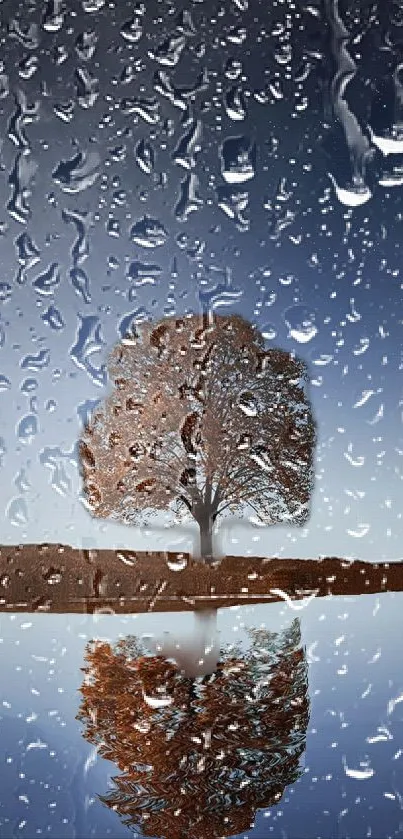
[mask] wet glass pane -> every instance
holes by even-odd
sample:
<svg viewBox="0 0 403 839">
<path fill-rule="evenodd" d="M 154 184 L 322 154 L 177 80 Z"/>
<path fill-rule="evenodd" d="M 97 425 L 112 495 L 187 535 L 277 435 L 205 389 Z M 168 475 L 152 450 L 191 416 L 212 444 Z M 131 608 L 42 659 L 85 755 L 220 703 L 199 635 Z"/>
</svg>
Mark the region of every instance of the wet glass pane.
<svg viewBox="0 0 403 839">
<path fill-rule="evenodd" d="M 165 839 L 401 836 L 402 824 L 403 688 L 399 647 L 403 583 L 402 544 L 401 253 L 403 162 L 403 5 L 401 0 L 294 0 L 211 0 L 130 2 L 109 0 L 4 0 L 0 5 L 0 248 L 0 704 L 1 779 L 0 838 L 146 836 Z"/>
</svg>

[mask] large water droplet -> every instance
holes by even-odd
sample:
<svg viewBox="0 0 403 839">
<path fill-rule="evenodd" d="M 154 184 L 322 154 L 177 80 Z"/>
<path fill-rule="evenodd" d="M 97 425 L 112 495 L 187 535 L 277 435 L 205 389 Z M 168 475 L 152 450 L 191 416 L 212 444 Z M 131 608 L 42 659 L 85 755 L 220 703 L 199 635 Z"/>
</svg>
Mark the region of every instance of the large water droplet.
<svg viewBox="0 0 403 839">
<path fill-rule="evenodd" d="M 253 178 L 255 174 L 256 150 L 255 146 L 246 136 L 228 137 L 223 143 L 221 148 L 222 172 L 223 177 L 228 184 L 241 184 Z"/>
<path fill-rule="evenodd" d="M 284 314 L 284 318 L 286 323 L 289 328 L 289 336 L 300 343 L 306 343 L 312 340 L 318 334 L 318 328 L 315 322 L 316 315 L 306 305 L 298 304 L 287 309 Z"/>
<path fill-rule="evenodd" d="M 100 165 L 101 159 L 99 153 L 95 151 L 86 153 L 79 151 L 74 157 L 68 160 L 62 160 L 58 165 L 52 174 L 54 180 L 64 192 L 71 193 L 76 193 L 81 192 L 94 184 L 100 173 Z"/>
<path fill-rule="evenodd" d="M 145 215 L 141 220 L 137 221 L 132 227 L 130 231 L 130 237 L 133 242 L 138 245 L 145 248 L 154 248 L 164 245 L 167 239 L 168 235 L 167 231 L 159 220 Z"/>
<path fill-rule="evenodd" d="M 18 424 L 17 429 L 17 435 L 20 441 L 26 444 L 30 444 L 38 432 L 38 417 L 34 414 L 27 414 L 22 418 Z"/>
</svg>

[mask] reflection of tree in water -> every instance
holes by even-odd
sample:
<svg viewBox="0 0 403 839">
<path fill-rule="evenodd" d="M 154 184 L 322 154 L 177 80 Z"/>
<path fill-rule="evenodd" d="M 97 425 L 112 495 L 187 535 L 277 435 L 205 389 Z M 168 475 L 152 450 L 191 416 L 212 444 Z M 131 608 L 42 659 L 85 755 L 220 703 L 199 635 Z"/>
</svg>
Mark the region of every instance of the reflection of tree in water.
<svg viewBox="0 0 403 839">
<path fill-rule="evenodd" d="M 100 755 L 116 763 L 122 774 L 114 778 L 115 789 L 100 798 L 109 807 L 117 811 L 128 826 L 142 829 L 143 835 L 183 839 L 199 839 L 231 836 L 251 827 L 257 809 L 272 806 L 280 800 L 286 786 L 296 781 L 301 773 L 299 759 L 305 748 L 309 709 L 307 666 L 301 642 L 299 619 L 295 619 L 289 629 L 279 634 L 261 630 L 250 630 L 248 649 L 232 646 L 222 651 L 218 667 L 212 675 L 188 679 L 173 661 L 147 654 L 133 635 L 112 646 L 107 642 L 92 642 L 87 645 L 85 679 L 80 691 L 83 697 L 77 719 L 85 723 L 85 738 L 97 746 Z"/>
</svg>

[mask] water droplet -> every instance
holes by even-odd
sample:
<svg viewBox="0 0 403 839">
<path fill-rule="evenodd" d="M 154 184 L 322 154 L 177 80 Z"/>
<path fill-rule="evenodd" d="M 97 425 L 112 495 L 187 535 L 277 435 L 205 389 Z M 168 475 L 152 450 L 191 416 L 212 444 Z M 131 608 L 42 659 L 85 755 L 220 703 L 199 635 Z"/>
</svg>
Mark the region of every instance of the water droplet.
<svg viewBox="0 0 403 839">
<path fill-rule="evenodd" d="M 0 302 L 6 302 L 11 298 L 12 294 L 12 286 L 8 283 L 4 282 L 0 282 Z"/>
<path fill-rule="evenodd" d="M 196 28 L 192 20 L 191 13 L 188 9 L 183 9 L 178 15 L 176 19 L 176 26 L 177 30 L 187 36 L 191 36 L 196 34 Z"/>
<path fill-rule="evenodd" d="M 133 242 L 138 245 L 145 248 L 154 248 L 164 245 L 167 239 L 168 234 L 161 222 L 154 218 L 145 215 L 141 220 L 137 221 L 132 227 L 130 231 L 130 237 Z"/>
<path fill-rule="evenodd" d="M 186 178 L 181 182 L 180 189 L 180 195 L 179 200 L 175 208 L 175 216 L 179 221 L 184 222 L 186 221 L 191 213 L 196 211 L 203 205 L 203 201 L 197 193 L 198 183 L 198 178 L 193 172 L 188 174 Z"/>
<path fill-rule="evenodd" d="M 39 294 L 47 296 L 53 294 L 60 283 L 61 279 L 58 263 L 52 262 L 44 272 L 38 275 L 32 283 L 33 287 Z"/>
<path fill-rule="evenodd" d="M 318 328 L 315 322 L 316 315 L 305 305 L 299 304 L 287 309 L 284 314 L 284 320 L 289 329 L 289 337 L 300 343 L 306 343 L 312 340 L 318 334 Z"/>
<path fill-rule="evenodd" d="M 242 45 L 246 39 L 247 35 L 247 31 L 244 27 L 238 26 L 230 29 L 227 35 L 228 42 L 234 44 L 238 45 Z"/>
<path fill-rule="evenodd" d="M 86 68 L 77 68 L 75 72 L 77 99 L 80 106 L 85 109 L 93 107 L 99 96 L 99 80 Z M 96 165 L 100 162 L 98 161 Z"/>
<path fill-rule="evenodd" d="M 346 185 L 346 187 L 340 187 L 331 173 L 328 173 L 329 177 L 331 180 L 335 189 L 336 195 L 340 203 L 346 206 L 353 207 L 363 206 L 372 196 L 372 193 L 368 186 L 364 183 Z"/>
<path fill-rule="evenodd" d="M 75 44 L 75 49 L 80 60 L 85 61 L 89 61 L 94 55 L 98 40 L 98 36 L 95 31 L 84 31 L 78 35 Z"/>
<path fill-rule="evenodd" d="M 23 526 L 27 525 L 29 520 L 27 503 L 24 496 L 17 496 L 12 499 L 7 506 L 6 511 L 6 515 L 13 526 Z"/>
<path fill-rule="evenodd" d="M 52 304 L 48 308 L 41 316 L 41 318 L 52 330 L 59 331 L 64 328 L 65 324 L 62 316 L 60 311 Z"/>
<path fill-rule="evenodd" d="M 4 99 L 8 96 L 10 91 L 9 84 L 9 80 L 8 76 L 4 72 L 4 66 L 1 62 L 0 69 L 0 99 Z"/>
<path fill-rule="evenodd" d="M 191 120 L 190 127 L 180 139 L 172 156 L 174 161 L 179 165 L 186 169 L 193 169 L 196 165 L 196 161 L 195 156 L 201 149 L 202 122 L 198 120 Z"/>
<path fill-rule="evenodd" d="M 133 336 L 136 332 L 135 326 L 150 319 L 149 314 L 144 307 L 141 307 L 123 316 L 118 326 L 118 333 L 123 344 L 130 343 L 133 341 Z"/>
<path fill-rule="evenodd" d="M 347 529 L 347 534 L 355 538 L 362 538 L 367 535 L 370 529 L 370 523 L 360 523 L 355 530 L 351 529 Z"/>
<path fill-rule="evenodd" d="M 124 564 L 131 567 L 135 565 L 137 561 L 137 557 L 135 553 L 130 551 L 124 551 L 120 550 L 116 552 L 117 558 Z"/>
<path fill-rule="evenodd" d="M 173 696 L 166 696 L 162 697 L 158 696 L 152 696 L 147 694 L 143 692 L 143 699 L 146 704 L 150 707 L 154 709 L 158 709 L 169 706 L 173 703 Z"/>
<path fill-rule="evenodd" d="M 35 55 L 28 55 L 20 61 L 19 66 L 19 73 L 20 77 L 26 80 L 31 79 L 38 70 L 39 64 L 38 57 Z"/>
<path fill-rule="evenodd" d="M 10 37 L 18 40 L 21 45 L 27 49 L 34 50 L 38 48 L 40 41 L 38 24 L 33 22 L 23 26 L 16 19 L 12 19 L 9 24 L 8 31 Z"/>
<path fill-rule="evenodd" d="M 22 418 L 18 424 L 17 429 L 17 435 L 20 441 L 26 444 L 30 444 L 38 432 L 38 417 L 34 414 L 27 414 Z"/>
<path fill-rule="evenodd" d="M 187 86 L 175 87 L 167 73 L 162 70 L 157 70 L 154 76 L 154 88 L 160 95 L 164 97 L 174 106 L 184 111 L 187 109 L 187 100 L 194 98 L 197 93 L 205 90 L 208 86 L 208 80 L 207 71 L 203 69 L 193 85 Z"/>
<path fill-rule="evenodd" d="M 138 143 L 135 149 L 135 160 L 140 169 L 147 174 L 151 174 L 155 165 L 155 154 L 151 145 L 142 138 Z"/>
<path fill-rule="evenodd" d="M 239 397 L 239 402 L 238 402 L 240 410 L 248 417 L 256 417 L 258 414 L 258 405 L 254 396 L 250 393 L 242 393 Z"/>
<path fill-rule="evenodd" d="M 159 45 L 155 51 L 149 51 L 149 56 L 162 65 L 170 67 L 175 67 L 179 61 L 186 44 L 186 38 L 182 35 L 178 36 L 171 36 L 167 38 Z"/>
<path fill-rule="evenodd" d="M 69 54 L 67 49 L 64 44 L 60 44 L 55 47 L 53 51 L 53 60 L 56 66 L 61 66 L 67 59 Z"/>
<path fill-rule="evenodd" d="M 67 494 L 71 494 L 72 484 L 71 480 L 64 467 L 63 460 L 68 460 L 75 465 L 77 460 L 76 447 L 75 444 L 70 452 L 64 452 L 58 447 L 46 447 L 41 450 L 39 454 L 39 463 L 51 471 L 51 487 L 64 498 Z"/>
<path fill-rule="evenodd" d="M 70 354 L 76 365 L 85 371 L 93 382 L 99 386 L 105 386 L 107 379 L 107 374 L 106 367 L 103 363 L 98 367 L 91 362 L 91 356 L 101 350 L 106 343 L 101 336 L 101 324 L 98 317 L 93 315 L 84 316 L 78 314 L 80 324 L 78 328 L 76 342 L 70 350 Z"/>
<path fill-rule="evenodd" d="M 277 335 L 277 331 L 275 326 L 271 323 L 267 323 L 262 327 L 261 332 L 262 335 L 265 340 L 273 340 L 275 339 Z"/>
<path fill-rule="evenodd" d="M 88 212 L 81 212 L 63 209 L 62 214 L 62 218 L 66 224 L 71 223 L 75 225 L 77 233 L 77 237 L 72 246 L 71 251 L 71 257 L 74 265 L 80 264 L 87 259 L 89 252 L 88 230 L 92 220 L 92 214 Z"/>
<path fill-rule="evenodd" d="M 80 421 L 82 427 L 84 428 L 89 425 L 92 417 L 93 413 L 96 409 L 102 403 L 102 399 L 96 399 L 94 400 L 87 400 L 77 406 L 77 414 Z"/>
<path fill-rule="evenodd" d="M 14 483 L 17 489 L 20 493 L 27 492 L 31 489 L 31 485 L 26 476 L 26 471 L 22 468 L 16 475 L 14 479 Z"/>
<path fill-rule="evenodd" d="M 134 281 L 134 285 L 137 287 L 147 284 L 155 285 L 156 282 L 163 272 L 161 266 L 151 263 L 145 263 L 138 261 L 134 261 L 130 263 L 127 273 L 128 279 Z"/>
<path fill-rule="evenodd" d="M 232 305 L 233 301 L 240 299 L 242 295 L 243 291 L 233 286 L 232 281 L 231 273 L 228 269 L 225 273 L 225 279 L 221 282 L 219 282 L 209 289 L 203 288 L 199 291 L 199 298 L 205 312 L 209 314 L 215 309 L 222 305 Z"/>
<path fill-rule="evenodd" d="M 121 108 L 124 115 L 128 115 L 135 114 L 141 117 L 147 124 L 156 125 L 160 120 L 159 104 L 156 98 L 126 98 L 122 100 Z"/>
<path fill-rule="evenodd" d="M 50 360 L 50 350 L 44 349 L 35 354 L 27 354 L 24 358 L 20 363 L 21 369 L 28 369 L 36 372 L 42 369 L 48 365 Z"/>
<path fill-rule="evenodd" d="M 56 585 L 62 583 L 63 576 L 61 571 L 51 566 L 43 575 L 43 579 L 50 585 Z"/>
<path fill-rule="evenodd" d="M 89 278 L 85 272 L 81 267 L 75 267 L 70 270 L 70 276 L 72 284 L 76 291 L 81 296 L 85 303 L 89 304 L 91 302 L 90 283 Z"/>
<path fill-rule="evenodd" d="M 343 762 L 345 774 L 350 777 L 356 780 L 366 780 L 370 778 L 375 774 L 374 769 L 370 767 L 368 760 L 360 762 L 360 768 L 358 769 L 351 768 L 347 766 L 346 759 L 343 755 Z"/>
<path fill-rule="evenodd" d="M 24 380 L 24 381 L 21 385 L 20 389 L 21 391 L 24 395 L 28 395 L 34 391 L 38 388 L 38 381 L 34 378 L 28 378 Z"/>
<path fill-rule="evenodd" d="M 34 266 L 40 259 L 40 251 L 28 233 L 25 231 L 15 239 L 14 243 L 16 248 L 18 261 L 27 271 Z"/>
<path fill-rule="evenodd" d="M 73 100 L 68 100 L 65 102 L 58 102 L 54 104 L 53 108 L 54 112 L 63 122 L 68 123 L 73 119 L 74 114 L 75 104 Z"/>
<path fill-rule="evenodd" d="M 230 184 L 241 184 L 253 178 L 255 174 L 256 147 L 246 136 L 228 137 L 224 142 L 220 151 L 222 164 L 221 167 L 222 175 L 225 181 Z"/>
<path fill-rule="evenodd" d="M 0 374 L 0 393 L 10 389 L 11 387 L 11 383 L 10 379 L 3 374 Z"/>
<path fill-rule="evenodd" d="M 82 7 L 85 12 L 90 14 L 95 13 L 101 10 L 105 4 L 105 0 L 82 0 Z"/>
<path fill-rule="evenodd" d="M 249 219 L 245 214 L 249 206 L 249 197 L 248 192 L 242 191 L 235 191 L 227 186 L 217 187 L 217 200 L 218 206 L 225 214 L 229 218 L 234 221 L 235 226 L 242 232 L 248 230 L 250 225 Z"/>
<path fill-rule="evenodd" d="M 125 22 L 122 26 L 120 31 L 123 38 L 130 43 L 137 43 L 141 38 L 143 33 L 143 29 L 141 19 L 136 15 Z"/>
<path fill-rule="evenodd" d="M 16 105 L 15 110 L 11 116 L 8 125 L 8 134 L 9 138 L 19 150 L 29 153 L 30 147 L 30 143 L 25 130 L 25 125 L 37 121 L 39 117 L 39 102 L 29 103 L 25 92 L 18 88 L 15 95 L 15 101 Z"/>
<path fill-rule="evenodd" d="M 235 121 L 241 121 L 245 119 L 247 115 L 246 106 L 246 101 L 241 86 L 235 85 L 225 94 L 225 109 L 228 116 Z"/>
<path fill-rule="evenodd" d="M 189 558 L 186 554 L 180 553 L 176 555 L 174 554 L 167 554 L 166 564 L 170 571 L 179 572 L 183 570 L 187 567 Z"/>
<path fill-rule="evenodd" d="M 44 30 L 50 32 L 56 32 L 61 30 L 63 26 L 66 9 L 63 0 L 48 0 L 43 18 L 42 25 Z"/>
<path fill-rule="evenodd" d="M 68 160 L 61 160 L 56 169 L 51 173 L 54 180 L 64 192 L 71 193 L 77 193 L 83 191 L 94 184 L 100 173 L 99 169 L 101 160 L 99 153 L 95 151 L 86 153 L 79 151 L 74 157 Z"/>
<path fill-rule="evenodd" d="M 243 72 L 243 67 L 241 61 L 232 57 L 227 59 L 224 69 L 224 73 L 227 78 L 234 81 L 239 79 Z"/>
<path fill-rule="evenodd" d="M 29 154 L 20 152 L 16 157 L 14 165 L 9 177 L 9 183 L 12 189 L 11 196 L 7 204 L 7 209 L 10 215 L 18 222 L 24 224 L 31 216 L 31 211 L 28 201 L 31 194 L 30 186 L 39 165 L 31 158 Z"/>
</svg>

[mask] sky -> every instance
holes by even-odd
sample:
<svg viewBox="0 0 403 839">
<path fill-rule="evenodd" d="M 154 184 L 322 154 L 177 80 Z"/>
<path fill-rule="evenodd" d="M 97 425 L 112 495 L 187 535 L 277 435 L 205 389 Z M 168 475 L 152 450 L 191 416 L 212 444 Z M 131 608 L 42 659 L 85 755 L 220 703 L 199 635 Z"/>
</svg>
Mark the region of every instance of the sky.
<svg viewBox="0 0 403 839">
<path fill-rule="evenodd" d="M 318 436 L 310 520 L 305 527 L 253 528 L 249 522 L 233 522 L 217 535 L 217 548 L 226 553 L 310 557 L 334 555 L 374 560 L 402 558 L 402 396 L 401 246 L 403 163 L 400 5 L 392 2 L 274 2 L 269 5 L 251 0 L 178 4 L 172 2 L 118 3 L 87 0 L 62 4 L 6 1 L 1 4 L 2 64 L 0 71 L 0 255 L 0 475 L 1 543 L 50 541 L 85 546 L 188 550 L 194 546 L 195 528 L 153 532 L 92 519 L 83 502 L 76 443 L 88 412 L 111 391 L 105 364 L 109 352 L 131 323 L 192 311 L 238 312 L 258 325 L 269 345 L 292 350 L 307 361 Z"/>
</svg>

